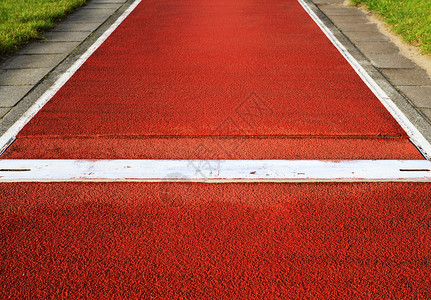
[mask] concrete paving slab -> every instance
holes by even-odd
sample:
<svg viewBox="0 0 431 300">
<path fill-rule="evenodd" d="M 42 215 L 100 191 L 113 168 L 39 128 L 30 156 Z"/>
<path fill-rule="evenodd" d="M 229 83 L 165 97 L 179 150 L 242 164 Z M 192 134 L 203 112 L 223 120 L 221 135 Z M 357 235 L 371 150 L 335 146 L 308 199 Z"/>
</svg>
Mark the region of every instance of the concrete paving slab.
<svg viewBox="0 0 431 300">
<path fill-rule="evenodd" d="M 388 41 L 391 40 L 387 37 L 378 32 L 372 32 L 352 31 L 344 31 L 344 33 L 350 40 L 354 42 L 365 41 Z"/>
<path fill-rule="evenodd" d="M 368 55 L 373 65 L 379 68 L 418 68 L 418 67 L 415 63 L 410 60 L 399 54 L 382 54 L 372 53 Z"/>
<path fill-rule="evenodd" d="M 65 20 L 50 31 L 57 32 L 88 32 L 90 33 L 97 29 L 100 25 L 101 24 L 95 23 L 79 23 L 68 20 Z"/>
<path fill-rule="evenodd" d="M 0 107 L 12 107 L 16 105 L 32 88 L 31 84 L 26 86 L 0 86 Z"/>
<path fill-rule="evenodd" d="M 431 109 L 431 86 L 398 86 L 402 93 L 408 97 L 415 105 L 416 106 L 422 108 L 427 108 Z"/>
<path fill-rule="evenodd" d="M 50 68 L 42 68 L 38 69 L 18 69 L 0 70 L 0 85 L 2 86 L 7 85 L 5 86 L 16 85 L 30 85 L 38 83 L 50 70 Z"/>
<path fill-rule="evenodd" d="M 0 107 L 0 118 L 4 117 L 10 110 L 10 108 L 4 108 Z"/>
<path fill-rule="evenodd" d="M 120 5 L 117 4 L 118 7 L 112 8 L 86 8 L 84 7 L 77 12 L 72 15 L 75 16 L 109 16 L 117 10 Z"/>
<path fill-rule="evenodd" d="M 379 32 L 377 27 L 376 24 L 361 24 L 359 27 L 358 24 L 353 23 L 349 23 L 343 22 L 345 23 L 338 23 L 334 24 L 342 31 L 357 32 L 372 32 L 377 33 Z"/>
<path fill-rule="evenodd" d="M 110 8 L 106 9 L 107 8 L 101 8 L 93 7 L 87 8 L 85 7 L 81 8 L 81 11 L 87 11 L 94 15 L 105 15 L 110 16 L 116 12 L 121 5 L 116 3 L 117 7 Z"/>
<path fill-rule="evenodd" d="M 81 10 L 84 9 L 113 9 L 117 10 L 118 8 L 122 6 L 123 3 L 99 3 L 92 1 L 80 8 Z"/>
<path fill-rule="evenodd" d="M 68 21 L 70 21 L 78 23 L 97 23 L 99 24 L 104 22 L 111 14 L 97 15 L 90 15 L 74 14 L 68 18 Z"/>
<path fill-rule="evenodd" d="M 431 122 L 431 109 L 429 108 L 425 108 L 421 109 L 421 111 Z"/>
<path fill-rule="evenodd" d="M 313 2 L 318 5 L 335 4 L 343 4 L 344 2 L 344 0 L 314 0 Z M 102 1 L 104 0 L 99 0 Z"/>
<path fill-rule="evenodd" d="M 89 3 L 119 3 L 123 4 L 124 3 L 128 1 L 120 0 L 93 0 Z"/>
<path fill-rule="evenodd" d="M 336 23 L 352 23 L 363 24 L 368 22 L 368 20 L 365 15 L 354 15 L 348 16 L 334 15 L 330 17 L 331 20 Z"/>
<path fill-rule="evenodd" d="M 350 7 L 348 7 L 326 6 L 322 5 L 320 8 L 326 15 L 331 17 L 334 16 L 362 16 L 366 15 L 365 13 L 361 11 L 356 8 Z"/>
<path fill-rule="evenodd" d="M 59 64 L 68 54 L 33 54 L 29 55 L 25 54 L 26 55 L 17 55 L 13 57 L 7 61 L 2 65 L 1 69 L 20 69 L 41 68 L 52 68 Z"/>
<path fill-rule="evenodd" d="M 399 49 L 392 43 L 384 41 L 359 41 L 355 43 L 358 48 L 367 55 L 374 54 L 395 54 L 399 53 Z"/>
<path fill-rule="evenodd" d="M 392 84 L 399 86 L 417 86 L 422 85 L 431 86 L 431 80 L 425 71 L 421 69 L 381 69 L 382 73 L 387 77 Z"/>
<path fill-rule="evenodd" d="M 55 54 L 70 53 L 81 43 L 79 42 L 39 42 L 37 43 L 29 44 L 18 52 L 17 54 Z"/>
<path fill-rule="evenodd" d="M 44 41 L 45 40 L 51 42 L 80 42 L 84 40 L 88 37 L 90 33 L 89 32 L 81 31 L 72 32 L 68 32 L 50 31 L 52 32 L 47 32 L 43 34 Z"/>
</svg>

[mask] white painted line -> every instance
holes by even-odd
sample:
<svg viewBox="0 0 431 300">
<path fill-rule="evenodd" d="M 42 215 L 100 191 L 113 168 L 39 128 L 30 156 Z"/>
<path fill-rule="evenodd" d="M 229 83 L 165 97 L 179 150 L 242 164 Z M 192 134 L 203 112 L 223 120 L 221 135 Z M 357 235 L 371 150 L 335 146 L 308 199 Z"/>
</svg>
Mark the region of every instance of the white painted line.
<svg viewBox="0 0 431 300">
<path fill-rule="evenodd" d="M 16 139 L 15 137 L 10 138 L 12 139 L 8 139 L 10 140 L 6 142 L 6 144 L 1 147 L 0 148 L 0 157 L 7 149 Z"/>
<path fill-rule="evenodd" d="M 339 51 L 346 59 L 361 78 L 396 120 L 402 127 L 410 137 L 410 139 L 427 159 L 431 159 L 431 145 L 389 97 L 359 63 L 348 51 L 334 35 L 330 30 L 320 19 L 308 5 L 304 0 L 298 0 L 305 10 L 320 28 Z"/>
<path fill-rule="evenodd" d="M 0 139 L 0 149 L 7 147 L 8 142 L 16 137 L 19 132 L 33 117 L 60 89 L 73 75 L 82 65 L 99 47 L 112 33 L 137 6 L 142 0 L 136 0 L 102 35 L 96 41 L 65 73 L 60 76 L 57 80 L 34 104 L 23 114 L 19 120 L 10 127 Z"/>
<path fill-rule="evenodd" d="M 426 160 L 362 160 L 340 161 L 300 160 L 0 160 L 0 182 L 55 181 L 128 181 L 157 182 L 171 181 L 226 182 L 309 182 L 338 181 L 342 182 L 365 181 L 414 181 L 431 182 L 431 162 Z"/>
</svg>

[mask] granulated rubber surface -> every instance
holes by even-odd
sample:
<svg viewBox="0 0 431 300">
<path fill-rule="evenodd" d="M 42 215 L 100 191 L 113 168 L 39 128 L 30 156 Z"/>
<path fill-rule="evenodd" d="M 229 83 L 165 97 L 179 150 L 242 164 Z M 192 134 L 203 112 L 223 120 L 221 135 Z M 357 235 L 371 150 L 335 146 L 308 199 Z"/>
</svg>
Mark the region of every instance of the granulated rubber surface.
<svg viewBox="0 0 431 300">
<path fill-rule="evenodd" d="M 72 137 L 64 138 L 46 137 L 42 139 L 30 137 L 21 137 L 1 157 L 5 159 L 144 159 L 287 159 L 291 160 L 302 159 L 320 160 L 329 159 L 342 159 L 346 160 L 355 159 L 424 159 L 420 153 L 408 139 L 360 138 L 362 139 L 318 138 L 251 138 L 233 137 L 229 138 L 207 137 L 194 138 L 188 137 L 152 137 L 148 138 L 138 137 L 119 138 L 121 137 Z"/>
<path fill-rule="evenodd" d="M 404 299 L 409 298 L 427 299 L 431 297 L 431 201 L 430 183 L 312 183 L 290 184 L 262 183 L 234 184 L 159 183 L 2 183 L 0 187 L 0 204 L 1 298 L 94 298 L 223 299 L 294 299 L 303 298 L 320 299 L 337 298 Z"/>
</svg>

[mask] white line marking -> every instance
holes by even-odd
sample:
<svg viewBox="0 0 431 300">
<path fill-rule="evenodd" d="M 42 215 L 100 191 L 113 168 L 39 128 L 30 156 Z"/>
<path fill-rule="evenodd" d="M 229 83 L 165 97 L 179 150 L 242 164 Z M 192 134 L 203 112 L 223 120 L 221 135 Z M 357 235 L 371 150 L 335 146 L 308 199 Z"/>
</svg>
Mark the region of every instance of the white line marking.
<svg viewBox="0 0 431 300">
<path fill-rule="evenodd" d="M 318 182 L 329 181 L 351 182 L 356 181 L 414 181 L 431 182 L 431 162 L 426 160 L 365 160 L 343 161 L 295 160 L 0 160 L 0 182 L 55 181 L 129 181 L 156 182 L 172 181 L 223 182 L 305 182 L 314 181 Z"/>
<path fill-rule="evenodd" d="M 13 138 L 9 139 L 9 141 L 7 141 L 5 145 L 2 145 L 4 146 L 0 148 L 0 157 L 7 149 L 16 139 L 15 137 L 11 137 Z"/>
<path fill-rule="evenodd" d="M 73 75 L 82 65 L 99 47 L 112 33 L 137 6 L 142 0 L 136 0 L 102 35 L 96 41 L 65 73 L 60 76 L 57 80 L 21 117 L 18 121 L 11 126 L 0 139 L 0 149 L 6 146 L 9 141 L 14 138 L 19 132 L 34 116 L 59 90 Z"/>
<path fill-rule="evenodd" d="M 328 27 L 327 27 L 307 4 L 304 0 L 298 0 L 305 10 L 325 34 L 328 38 L 345 58 L 361 78 L 375 95 L 407 133 L 409 135 L 410 139 L 427 159 L 431 159 L 431 145 L 411 122 L 374 80 L 333 34 Z"/>
</svg>

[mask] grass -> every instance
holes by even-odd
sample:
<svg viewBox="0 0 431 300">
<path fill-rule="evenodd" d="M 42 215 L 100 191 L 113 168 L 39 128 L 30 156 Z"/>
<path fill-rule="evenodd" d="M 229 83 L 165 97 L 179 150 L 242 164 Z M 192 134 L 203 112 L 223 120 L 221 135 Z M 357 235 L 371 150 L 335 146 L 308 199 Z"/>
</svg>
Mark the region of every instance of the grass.
<svg viewBox="0 0 431 300">
<path fill-rule="evenodd" d="M 382 16 L 385 22 L 390 25 L 393 31 L 401 36 L 408 43 L 420 47 L 422 51 L 422 53 L 430 55 L 431 53 L 431 0 L 350 0 L 355 4 L 363 4 L 370 10 L 377 13 Z"/>
<path fill-rule="evenodd" d="M 0 0 L 0 55 L 9 54 L 14 52 L 22 45 L 33 39 L 40 38 L 40 33 L 44 30 L 51 28 L 59 21 L 66 16 L 66 14 L 83 5 L 87 0 Z"/>
</svg>

